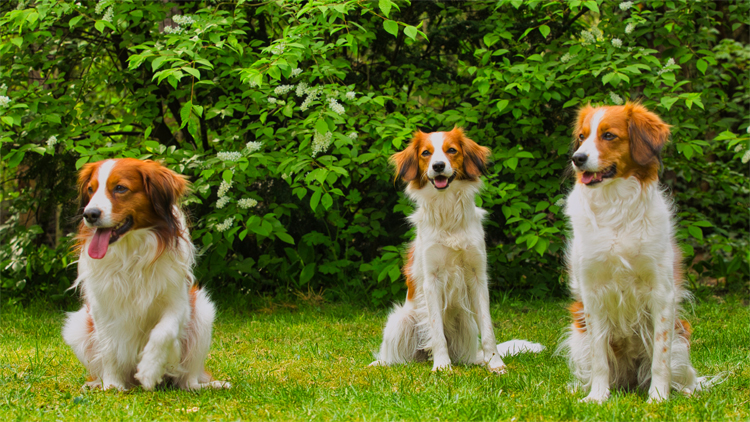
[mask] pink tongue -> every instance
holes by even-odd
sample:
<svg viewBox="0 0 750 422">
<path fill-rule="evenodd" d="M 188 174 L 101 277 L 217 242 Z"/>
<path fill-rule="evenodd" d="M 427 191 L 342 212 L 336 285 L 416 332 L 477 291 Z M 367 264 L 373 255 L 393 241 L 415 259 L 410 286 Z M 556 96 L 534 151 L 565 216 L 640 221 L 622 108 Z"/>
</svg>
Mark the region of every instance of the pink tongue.
<svg viewBox="0 0 750 422">
<path fill-rule="evenodd" d="M 447 187 L 448 183 L 448 179 L 444 177 L 439 177 L 434 179 L 434 183 L 435 187 L 441 189 Z"/>
<path fill-rule="evenodd" d="M 102 259 L 106 254 L 108 248 L 110 236 L 112 229 L 110 228 L 97 228 L 95 232 L 92 240 L 88 249 L 89 256 L 94 259 Z"/>
<path fill-rule="evenodd" d="M 584 172 L 582 175 L 582 180 L 581 178 L 582 183 L 587 185 L 591 183 L 591 182 L 595 180 L 597 181 L 601 181 L 601 178 L 600 178 L 598 173 Z"/>
</svg>

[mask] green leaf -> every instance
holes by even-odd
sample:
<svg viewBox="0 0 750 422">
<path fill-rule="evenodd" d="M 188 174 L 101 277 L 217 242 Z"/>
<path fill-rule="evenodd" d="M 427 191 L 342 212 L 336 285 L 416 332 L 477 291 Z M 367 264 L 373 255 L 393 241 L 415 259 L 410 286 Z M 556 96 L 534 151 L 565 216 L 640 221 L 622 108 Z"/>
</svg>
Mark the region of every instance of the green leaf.
<svg viewBox="0 0 750 422">
<path fill-rule="evenodd" d="M 696 66 L 699 71 L 701 71 L 701 73 L 705 75 L 708 65 L 708 64 L 705 60 L 701 59 L 700 59 L 696 61 Z"/>
<path fill-rule="evenodd" d="M 497 105 L 498 111 L 502 111 L 506 108 L 509 103 L 509 100 L 507 100 L 503 99 L 503 100 L 498 101 Z"/>
<path fill-rule="evenodd" d="M 72 18 L 69 22 L 69 28 L 72 29 L 83 17 L 84 16 L 80 15 Z"/>
<path fill-rule="evenodd" d="M 547 37 L 551 31 L 549 27 L 546 25 L 541 25 L 539 28 L 540 33 L 541 33 L 544 38 L 548 38 Z"/>
<path fill-rule="evenodd" d="M 310 200 L 310 206 L 313 211 L 315 211 L 316 210 L 319 203 L 322 195 L 321 190 L 316 190 L 313 194 Z"/>
<path fill-rule="evenodd" d="M 315 125 L 315 129 L 319 134 L 324 135 L 329 131 L 328 126 L 324 118 L 320 118 L 316 121 Z"/>
<path fill-rule="evenodd" d="M 326 210 L 331 208 L 330 207 L 332 206 L 333 202 L 332 196 L 328 193 L 325 193 L 321 199 L 321 203 Z"/>
<path fill-rule="evenodd" d="M 157 56 L 152 62 L 152 71 L 155 72 L 159 69 L 164 62 L 170 57 L 166 56 Z"/>
<path fill-rule="evenodd" d="M 226 183 L 230 183 L 232 181 L 234 173 L 230 170 L 224 170 L 222 174 L 222 178 Z"/>
<path fill-rule="evenodd" d="M 276 232 L 275 235 L 281 240 L 287 243 L 294 245 L 295 243 L 293 238 L 288 233 L 282 232 Z"/>
<path fill-rule="evenodd" d="M 489 33 L 485 35 L 484 34 L 483 40 L 485 44 L 488 48 L 498 42 L 500 38 L 497 34 L 493 33 Z"/>
<path fill-rule="evenodd" d="M 180 110 L 181 124 L 180 128 L 181 128 L 185 127 L 188 121 L 191 114 L 192 108 L 192 101 L 188 101 L 183 104 L 183 105 Z"/>
<path fill-rule="evenodd" d="M 311 280 L 315 273 L 315 269 L 316 265 L 315 263 L 308 263 L 303 269 L 300 274 L 300 285 L 303 285 L 307 283 Z"/>
<path fill-rule="evenodd" d="M 79 158 L 76 162 L 75 165 L 76 170 L 79 170 L 83 165 L 87 163 L 90 158 L 89 156 Z"/>
<path fill-rule="evenodd" d="M 398 34 L 398 24 L 394 21 L 390 20 L 386 20 L 385 22 L 384 20 L 383 26 L 386 31 L 387 32 L 395 36 L 399 35 Z"/>
<path fill-rule="evenodd" d="M 692 225 L 688 227 L 688 229 L 689 233 L 694 237 L 700 240 L 703 240 L 703 235 L 702 230 L 701 228 L 694 225 Z"/>
<path fill-rule="evenodd" d="M 379 0 L 378 5 L 378 6 L 387 19 L 389 16 L 393 4 L 391 0 Z"/>
<path fill-rule="evenodd" d="M 404 29 L 404 31 L 405 35 L 406 35 L 413 40 L 416 40 L 416 35 L 417 37 L 418 32 L 417 28 L 413 26 L 407 25 Z"/>
</svg>

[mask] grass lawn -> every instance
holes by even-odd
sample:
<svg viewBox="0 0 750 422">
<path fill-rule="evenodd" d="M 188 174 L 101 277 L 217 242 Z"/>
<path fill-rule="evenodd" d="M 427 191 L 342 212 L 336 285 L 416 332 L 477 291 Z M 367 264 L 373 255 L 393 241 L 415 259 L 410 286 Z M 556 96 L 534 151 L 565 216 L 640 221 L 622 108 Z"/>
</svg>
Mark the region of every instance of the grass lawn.
<svg viewBox="0 0 750 422">
<path fill-rule="evenodd" d="M 749 420 L 750 409 L 750 307 L 730 298 L 726 303 L 709 302 L 697 303 L 689 320 L 694 326 L 692 360 L 700 374 L 730 373 L 726 382 L 694 397 L 675 395 L 667 403 L 647 405 L 645 393 L 615 392 L 605 405 L 579 404 L 582 393 L 570 393 L 565 389 L 570 377 L 564 360 L 552 354 L 568 321 L 564 302 L 509 302 L 492 306 L 498 342 L 518 337 L 546 344 L 548 349 L 539 355 L 522 355 L 505 359 L 509 372 L 501 376 L 492 375 L 483 368 L 456 366 L 451 373 L 432 374 L 430 362 L 386 368 L 367 368 L 380 341 L 387 310 L 368 310 L 353 305 L 321 304 L 274 305 L 264 309 L 220 309 L 214 331 L 213 347 L 206 366 L 217 378 L 233 382 L 232 390 L 193 393 L 167 389 L 149 393 L 139 388 L 123 393 L 112 391 L 81 391 L 86 372 L 59 335 L 64 312 L 39 304 L 25 308 L 6 306 L 0 311 L 0 421 L 24 420 L 268 420 L 643 420 Z"/>
</svg>

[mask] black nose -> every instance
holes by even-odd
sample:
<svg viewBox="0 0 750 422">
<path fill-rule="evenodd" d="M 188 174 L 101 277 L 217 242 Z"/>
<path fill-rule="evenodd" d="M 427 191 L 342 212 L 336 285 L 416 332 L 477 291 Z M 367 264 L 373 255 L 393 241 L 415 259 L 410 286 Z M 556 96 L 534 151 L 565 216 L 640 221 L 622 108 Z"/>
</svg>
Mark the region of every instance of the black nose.
<svg viewBox="0 0 750 422">
<path fill-rule="evenodd" d="M 572 160 L 574 164 L 578 167 L 580 167 L 585 164 L 588 158 L 588 155 L 581 153 L 577 153 L 573 155 Z"/>
<path fill-rule="evenodd" d="M 95 223 L 101 216 L 101 211 L 97 208 L 91 208 L 93 209 L 85 210 L 83 214 L 83 215 L 86 220 L 90 223 Z"/>
<path fill-rule="evenodd" d="M 443 162 L 435 162 L 432 167 L 433 167 L 433 170 L 437 172 L 442 172 L 445 168 L 445 163 Z"/>
</svg>

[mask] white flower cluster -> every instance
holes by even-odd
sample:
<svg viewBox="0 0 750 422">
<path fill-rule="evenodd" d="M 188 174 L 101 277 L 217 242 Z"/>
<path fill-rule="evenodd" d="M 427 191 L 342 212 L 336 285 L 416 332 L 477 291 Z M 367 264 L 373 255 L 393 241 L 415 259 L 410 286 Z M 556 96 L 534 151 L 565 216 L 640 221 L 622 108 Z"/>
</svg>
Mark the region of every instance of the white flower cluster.
<svg viewBox="0 0 750 422">
<path fill-rule="evenodd" d="M 262 142 L 258 141 L 251 141 L 246 144 L 246 148 L 248 149 L 249 153 L 253 153 L 260 150 L 262 147 Z"/>
<path fill-rule="evenodd" d="M 248 86 L 249 84 L 250 88 L 257 88 L 258 86 L 257 82 L 256 82 L 252 80 L 248 81 Z"/>
<path fill-rule="evenodd" d="M 216 204 L 216 206 L 218 209 L 222 209 L 227 204 L 230 202 L 230 198 L 226 196 L 220 196 Z"/>
<path fill-rule="evenodd" d="M 749 150 L 745 152 L 745 153 L 741 159 L 741 161 L 743 164 L 747 164 L 750 160 L 750 150 Z"/>
<path fill-rule="evenodd" d="M 278 100 L 274 97 L 270 97 L 266 100 L 271 104 L 275 104 Z"/>
<path fill-rule="evenodd" d="M 8 96 L 0 96 L 0 107 L 6 107 L 10 104 L 11 100 Z"/>
<path fill-rule="evenodd" d="M 97 4 L 95 8 L 95 12 L 98 14 L 102 14 L 105 9 L 106 8 L 111 5 L 112 0 L 100 0 Z"/>
<path fill-rule="evenodd" d="M 294 85 L 278 85 L 274 90 L 274 94 L 279 95 L 284 95 L 286 94 L 295 88 Z"/>
<path fill-rule="evenodd" d="M 230 189 L 232 185 L 232 182 L 227 182 L 224 180 L 222 180 L 218 192 L 218 196 L 221 197 L 226 196 L 227 193 Z"/>
<path fill-rule="evenodd" d="M 108 7 L 105 13 L 102 18 L 103 21 L 110 22 L 110 24 L 113 20 L 114 13 L 113 11 L 113 7 L 111 6 L 109 7 Z"/>
<path fill-rule="evenodd" d="M 308 92 L 308 87 L 307 83 L 304 82 L 300 82 L 297 86 L 295 92 L 296 96 L 300 97 L 304 95 Z"/>
<path fill-rule="evenodd" d="M 625 1 L 619 4 L 619 8 L 624 11 L 626 11 L 630 9 L 632 7 L 633 3 L 632 1 Z"/>
<path fill-rule="evenodd" d="M 217 153 L 217 157 L 223 161 L 235 162 L 240 160 L 239 159 L 242 157 L 241 153 L 234 151 L 228 152 L 223 152 L 225 151 Z"/>
<path fill-rule="evenodd" d="M 289 176 L 287 173 L 283 173 L 281 176 L 281 177 L 283 180 L 287 180 Z"/>
<path fill-rule="evenodd" d="M 581 32 L 581 36 L 583 39 L 583 44 L 590 44 L 595 42 L 595 39 L 591 32 L 585 30 Z"/>
<path fill-rule="evenodd" d="M 636 24 L 631 22 L 632 23 L 628 23 L 625 29 L 625 33 L 628 34 L 632 33 L 636 26 Z"/>
<path fill-rule="evenodd" d="M 180 34 L 183 32 L 183 28 L 178 26 L 174 27 L 170 26 L 167 26 L 164 28 L 164 32 L 168 34 Z"/>
<path fill-rule="evenodd" d="M 613 38 L 611 42 L 612 44 L 615 48 L 619 48 L 622 47 L 622 40 L 618 38 Z"/>
<path fill-rule="evenodd" d="M 668 71 L 669 71 L 668 67 L 676 64 L 673 58 L 669 58 L 664 67 L 660 69 L 657 73 L 657 75 L 660 75 Z"/>
<path fill-rule="evenodd" d="M 611 91 L 610 92 L 610 98 L 613 103 L 617 105 L 622 105 L 624 102 L 623 98 Z"/>
<path fill-rule="evenodd" d="M 58 141 L 57 137 L 53 135 L 49 139 L 48 137 L 47 143 L 48 147 L 52 147 L 58 143 Z"/>
<path fill-rule="evenodd" d="M 285 43 L 281 43 L 276 45 L 271 48 L 271 53 L 274 55 L 279 55 L 283 53 L 285 49 Z"/>
<path fill-rule="evenodd" d="M 298 68 L 296 68 L 291 71 L 292 77 L 295 77 L 302 73 L 302 69 Z"/>
<path fill-rule="evenodd" d="M 256 206 L 258 202 L 255 199 L 251 198 L 243 198 L 238 201 L 239 208 L 240 207 L 246 209 L 251 208 Z"/>
<path fill-rule="evenodd" d="M 230 217 L 226 219 L 225 218 L 224 222 L 216 226 L 216 230 L 220 232 L 223 232 L 227 230 L 232 226 L 234 219 L 233 217 Z"/>
<path fill-rule="evenodd" d="M 358 137 L 358 133 L 354 131 L 352 132 L 351 132 L 347 135 L 349 139 L 356 140 Z"/>
<path fill-rule="evenodd" d="M 566 53 L 566 54 L 562 56 L 560 60 L 562 63 L 566 63 L 570 61 L 572 57 L 570 54 L 571 53 Z"/>
<path fill-rule="evenodd" d="M 312 155 L 313 157 L 317 156 L 320 152 L 326 151 L 330 145 L 332 141 L 332 133 L 329 131 L 324 134 L 320 134 L 316 130 L 313 138 L 312 151 Z"/>
<path fill-rule="evenodd" d="M 565 197 L 559 199 L 553 204 L 556 206 L 560 207 L 564 207 L 566 202 L 566 201 Z"/>
<path fill-rule="evenodd" d="M 330 109 L 340 115 L 343 115 L 346 111 L 344 107 L 334 98 L 329 98 L 328 100 Z"/>
<path fill-rule="evenodd" d="M 317 99 L 319 92 L 319 90 L 315 88 L 308 88 L 307 90 L 306 88 L 307 96 L 303 102 L 300 106 L 300 110 L 303 111 L 307 110 L 311 104 L 311 103 Z M 299 87 L 298 90 L 299 92 Z"/>
<path fill-rule="evenodd" d="M 345 96 L 348 100 L 354 100 L 356 97 L 356 92 L 350 91 L 346 93 Z"/>
<path fill-rule="evenodd" d="M 172 15 L 172 20 L 176 23 L 181 26 L 189 26 L 195 23 L 194 19 L 191 16 L 187 15 L 174 15 L 173 17 Z"/>
</svg>

